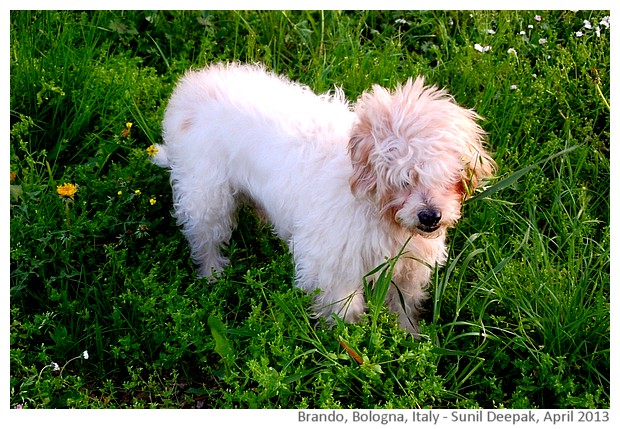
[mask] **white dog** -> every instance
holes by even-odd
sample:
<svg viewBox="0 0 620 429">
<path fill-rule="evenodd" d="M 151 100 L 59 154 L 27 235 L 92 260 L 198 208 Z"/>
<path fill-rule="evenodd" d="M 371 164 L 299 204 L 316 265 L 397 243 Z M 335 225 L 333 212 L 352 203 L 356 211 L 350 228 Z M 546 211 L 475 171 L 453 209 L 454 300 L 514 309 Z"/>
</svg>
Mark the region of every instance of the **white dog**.
<svg viewBox="0 0 620 429">
<path fill-rule="evenodd" d="M 491 175 L 495 164 L 482 147 L 483 130 L 476 124 L 477 113 L 458 106 L 444 90 L 424 86 L 422 78 L 410 79 L 392 93 L 377 85 L 359 98 L 352 110 L 339 89 L 333 94 L 316 95 L 308 88 L 266 71 L 263 67 L 237 64 L 217 65 L 185 74 L 169 101 L 163 123 L 164 144 L 158 146 L 154 162 L 170 169 L 175 216 L 189 242 L 200 275 L 208 277 L 218 274 L 229 261 L 220 252 L 230 239 L 240 205 L 249 201 L 268 217 L 279 237 L 287 242 L 295 260 L 296 285 L 306 291 L 321 290 L 314 303 L 314 313 L 330 320 L 334 314 L 349 322 L 356 321 L 365 309 L 363 277 L 389 257 L 395 257 L 408 240 L 404 254 L 398 261 L 386 302 L 391 310 L 398 313 L 400 326 L 415 333 L 417 317 L 433 267 L 446 261 L 446 229 L 459 220 L 462 201 L 484 177 Z"/>
</svg>

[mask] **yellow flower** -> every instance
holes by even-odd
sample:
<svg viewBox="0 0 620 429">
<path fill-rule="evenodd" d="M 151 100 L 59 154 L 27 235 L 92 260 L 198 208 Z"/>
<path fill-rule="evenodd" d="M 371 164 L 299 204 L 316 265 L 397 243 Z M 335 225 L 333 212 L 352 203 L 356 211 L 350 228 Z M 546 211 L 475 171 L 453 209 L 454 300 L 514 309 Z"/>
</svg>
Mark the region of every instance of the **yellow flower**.
<svg viewBox="0 0 620 429">
<path fill-rule="evenodd" d="M 141 195 L 141 191 L 139 189 L 137 190 L 136 190 L 133 192 L 137 195 Z"/>
<path fill-rule="evenodd" d="M 75 184 L 67 183 L 62 184 L 64 185 L 59 185 L 57 188 L 57 193 L 62 197 L 66 197 L 72 199 L 73 199 L 78 190 L 78 188 Z"/>
<path fill-rule="evenodd" d="M 117 195 L 121 196 L 123 192 L 121 191 L 123 190 L 119 190 L 117 193 Z"/>
<path fill-rule="evenodd" d="M 151 198 L 149 201 L 151 205 L 157 204 L 155 203 L 157 202 L 155 198 Z"/>
<path fill-rule="evenodd" d="M 153 144 L 146 149 L 147 154 L 152 157 L 156 155 L 158 151 L 158 147 L 157 149 Z"/>
<path fill-rule="evenodd" d="M 131 128 L 133 124 L 131 122 L 127 122 L 125 126 L 127 127 L 121 132 L 121 136 L 122 138 L 126 138 L 129 137 Z"/>
</svg>

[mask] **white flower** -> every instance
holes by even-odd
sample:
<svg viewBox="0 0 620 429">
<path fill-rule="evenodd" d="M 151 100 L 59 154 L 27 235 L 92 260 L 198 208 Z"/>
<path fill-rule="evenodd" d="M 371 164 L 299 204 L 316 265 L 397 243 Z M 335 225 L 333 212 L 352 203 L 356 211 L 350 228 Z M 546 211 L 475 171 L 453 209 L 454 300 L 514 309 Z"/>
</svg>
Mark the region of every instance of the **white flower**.
<svg viewBox="0 0 620 429">
<path fill-rule="evenodd" d="M 83 359 L 88 359 L 89 357 L 88 351 L 86 350 L 84 351 L 83 351 L 82 355 Z"/>
<path fill-rule="evenodd" d="M 580 31 L 578 31 L 575 33 L 576 37 L 582 37 L 583 35 L 584 34 Z"/>
<path fill-rule="evenodd" d="M 607 28 L 611 27 L 610 26 L 610 21 L 609 23 L 610 17 L 608 16 L 606 16 L 601 19 L 600 24 L 601 25 Z"/>
<path fill-rule="evenodd" d="M 588 20 L 584 20 L 583 23 L 583 24 L 586 29 L 590 29 L 592 28 L 591 24 Z"/>
<path fill-rule="evenodd" d="M 496 30 L 491 29 L 487 29 L 487 33 L 492 35 L 497 33 L 494 31 Z"/>
<path fill-rule="evenodd" d="M 486 52 L 490 50 L 492 48 L 489 46 L 484 46 L 484 47 L 477 43 L 474 45 L 474 49 L 479 52 Z"/>
<path fill-rule="evenodd" d="M 523 30 L 519 32 L 519 35 L 524 35 L 527 33 Z"/>
<path fill-rule="evenodd" d="M 541 45 L 543 45 L 547 43 L 547 39 L 545 38 L 540 38 L 538 42 Z"/>
<path fill-rule="evenodd" d="M 48 366 L 52 368 L 52 371 L 60 371 L 60 368 L 58 364 L 54 362 L 53 362 Z"/>
<path fill-rule="evenodd" d="M 529 24 L 528 27 L 528 29 L 533 29 L 533 25 Z"/>
<path fill-rule="evenodd" d="M 511 91 L 512 90 L 515 90 L 519 87 L 515 84 L 514 84 L 510 86 Z"/>
<path fill-rule="evenodd" d="M 595 30 L 597 37 L 600 37 L 600 26 L 596 26 Z"/>
<path fill-rule="evenodd" d="M 516 57 L 517 55 L 517 51 L 513 48 L 509 48 L 507 51 L 508 54 L 513 55 Z"/>
<path fill-rule="evenodd" d="M 540 22 L 541 20 L 541 16 L 539 15 L 535 15 L 534 20 L 535 18 L 535 20 Z"/>
<path fill-rule="evenodd" d="M 401 18 L 395 20 L 396 25 L 397 24 L 407 24 L 407 21 L 403 19 L 399 19 Z"/>
<path fill-rule="evenodd" d="M 533 73 L 532 76 L 532 78 L 537 78 L 537 74 L 535 73 Z"/>
</svg>

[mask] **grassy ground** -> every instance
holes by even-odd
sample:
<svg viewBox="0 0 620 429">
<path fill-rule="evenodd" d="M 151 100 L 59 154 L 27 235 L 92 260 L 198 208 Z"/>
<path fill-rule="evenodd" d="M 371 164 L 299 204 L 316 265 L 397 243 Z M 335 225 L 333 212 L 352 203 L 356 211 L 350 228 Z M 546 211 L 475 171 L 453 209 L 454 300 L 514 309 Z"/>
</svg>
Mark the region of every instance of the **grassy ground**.
<svg viewBox="0 0 620 429">
<path fill-rule="evenodd" d="M 360 407 L 364 408 L 471 407 L 546 408 L 609 407 L 610 387 L 610 204 L 609 30 L 605 12 L 120 12 L 53 12 L 11 12 L 11 62 L 10 404 L 11 408 L 116 407 Z M 261 62 L 322 92 L 339 84 L 352 100 L 373 83 L 389 86 L 421 73 L 431 82 L 449 89 L 459 103 L 479 111 L 499 168 L 495 192 L 467 203 L 463 221 L 450 234 L 450 262 L 435 273 L 422 326 L 423 340 L 414 341 L 396 327 L 393 316 L 381 309 L 359 324 L 326 329 L 305 316 L 310 299 L 292 287 L 293 268 L 285 247 L 247 211 L 230 246 L 231 266 L 216 285 L 196 279 L 186 243 L 170 215 L 171 197 L 166 172 L 150 164 L 146 148 L 158 141 L 163 108 L 177 78 L 188 67 L 232 59 Z M 67 183 L 78 186 L 73 197 L 58 195 L 58 186 Z M 554 159 L 545 159 L 574 145 L 579 147 Z"/>
</svg>

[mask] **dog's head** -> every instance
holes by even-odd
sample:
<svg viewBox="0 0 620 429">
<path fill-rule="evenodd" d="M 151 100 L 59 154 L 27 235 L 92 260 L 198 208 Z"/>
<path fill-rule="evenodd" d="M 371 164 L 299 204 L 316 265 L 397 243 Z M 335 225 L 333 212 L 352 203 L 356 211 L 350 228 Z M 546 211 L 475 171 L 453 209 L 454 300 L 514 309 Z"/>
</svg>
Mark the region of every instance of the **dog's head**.
<svg viewBox="0 0 620 429">
<path fill-rule="evenodd" d="M 353 172 L 350 183 L 353 194 L 359 198 L 366 198 L 376 204 L 381 216 L 393 226 L 431 237 L 440 235 L 460 218 L 462 201 L 473 192 L 482 179 L 493 174 L 495 163 L 483 148 L 484 132 L 476 122 L 480 118 L 474 111 L 462 108 L 443 90 L 433 87 L 425 87 L 423 78 L 410 79 L 392 93 L 376 84 L 371 91 L 363 94 L 354 106 L 357 118 L 350 135 L 349 150 L 353 167 Z"/>
</svg>

